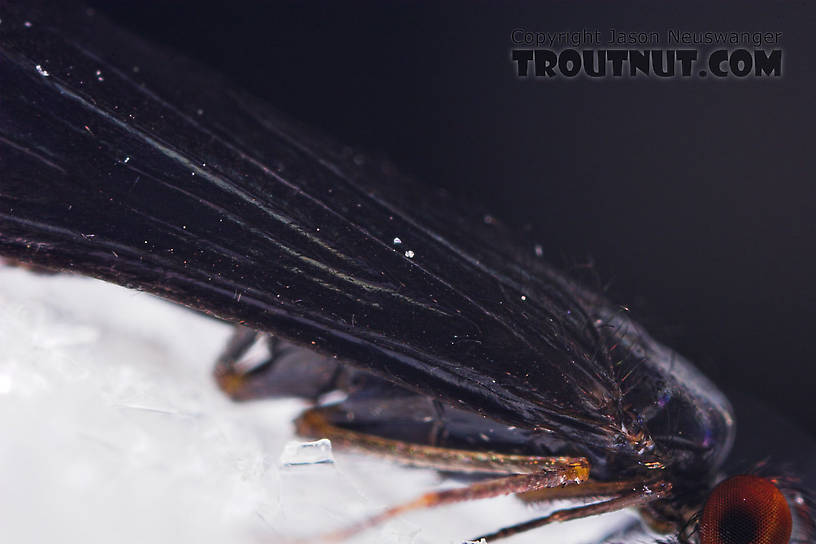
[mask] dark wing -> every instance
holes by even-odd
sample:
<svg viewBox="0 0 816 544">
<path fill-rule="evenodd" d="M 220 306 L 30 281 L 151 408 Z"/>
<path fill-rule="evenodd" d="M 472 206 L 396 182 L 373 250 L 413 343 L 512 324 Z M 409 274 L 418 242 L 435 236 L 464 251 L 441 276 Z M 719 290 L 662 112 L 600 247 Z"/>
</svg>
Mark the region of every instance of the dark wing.
<svg viewBox="0 0 816 544">
<path fill-rule="evenodd" d="M 610 352 L 611 336 L 595 323 L 595 307 L 606 303 L 568 282 L 535 257 L 532 247 L 511 238 L 491 218 L 465 210 L 457 202 L 407 180 L 382 161 L 367 161 L 353 151 L 320 138 L 196 66 L 150 47 L 92 14 L 50 8 L 47 14 L 8 5 L 3 7 L 0 47 L 0 253 L 26 261 L 78 272 L 150 292 L 231 321 L 238 321 L 312 347 L 404 386 L 519 427 L 552 431 L 567 440 L 601 452 L 619 449 L 624 425 L 634 434 L 636 422 L 624 421 L 623 397 Z"/>
</svg>

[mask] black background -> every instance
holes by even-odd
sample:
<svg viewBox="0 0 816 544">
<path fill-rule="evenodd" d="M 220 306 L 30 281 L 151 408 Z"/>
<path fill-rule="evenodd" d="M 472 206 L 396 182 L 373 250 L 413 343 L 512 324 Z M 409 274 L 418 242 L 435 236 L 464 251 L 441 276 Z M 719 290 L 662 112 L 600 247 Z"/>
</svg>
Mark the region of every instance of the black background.
<svg viewBox="0 0 816 544">
<path fill-rule="evenodd" d="M 653 7 L 652 3 L 567 3 L 447 2 L 443 5 L 370 2 L 164 2 L 140 1 L 96 2 L 97 9 L 134 32 L 204 62 L 283 111 L 350 144 L 383 155 L 425 183 L 439 185 L 480 202 L 510 226 L 529 231 L 555 265 L 569 269 L 589 263 L 614 300 L 627 305 L 659 337 L 693 360 L 722 387 L 741 390 L 766 402 L 815 435 L 816 413 L 810 402 L 814 386 L 813 314 L 816 307 L 816 260 L 812 251 L 816 218 L 813 135 L 816 76 L 811 59 L 816 6 L 807 2 L 705 3 Z M 783 78 L 713 80 L 603 79 L 518 80 L 510 56 L 512 29 L 521 27 L 537 31 L 590 30 L 659 31 L 666 29 L 783 32 Z"/>
</svg>

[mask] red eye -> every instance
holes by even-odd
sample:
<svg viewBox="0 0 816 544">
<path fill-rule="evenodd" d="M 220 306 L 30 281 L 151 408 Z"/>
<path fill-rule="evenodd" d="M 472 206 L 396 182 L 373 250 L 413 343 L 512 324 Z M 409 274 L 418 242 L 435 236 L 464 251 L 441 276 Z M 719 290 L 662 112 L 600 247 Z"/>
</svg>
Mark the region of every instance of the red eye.
<svg viewBox="0 0 816 544">
<path fill-rule="evenodd" d="M 706 502 L 700 526 L 701 544 L 788 544 L 792 529 L 792 518 L 786 499 L 776 486 L 769 479 L 748 475 L 741 475 L 727 479 L 716 486 Z"/>
</svg>

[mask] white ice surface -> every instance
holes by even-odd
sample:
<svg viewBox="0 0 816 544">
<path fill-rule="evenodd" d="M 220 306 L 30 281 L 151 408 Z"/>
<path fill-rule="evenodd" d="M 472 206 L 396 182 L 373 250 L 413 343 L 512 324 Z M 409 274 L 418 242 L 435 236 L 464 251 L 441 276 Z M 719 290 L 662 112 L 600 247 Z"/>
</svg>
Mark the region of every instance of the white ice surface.
<svg viewBox="0 0 816 544">
<path fill-rule="evenodd" d="M 389 462 L 335 451 L 335 463 L 283 466 L 279 463 L 286 443 L 296 439 L 290 422 L 305 405 L 292 399 L 232 404 L 214 387 L 209 370 L 230 332 L 229 326 L 145 294 L 80 277 L 38 275 L 0 265 L 0 539 L 14 543 L 277 543 L 286 535 L 308 535 L 335 528 L 430 489 L 461 485 L 444 479 L 434 471 L 406 468 Z M 354 543 L 454 543 L 542 513 L 509 496 L 410 514 L 360 536 Z M 508 544 L 537 543 L 589 543 L 632 518 L 630 513 L 618 513 L 536 530 L 507 540 Z"/>
</svg>

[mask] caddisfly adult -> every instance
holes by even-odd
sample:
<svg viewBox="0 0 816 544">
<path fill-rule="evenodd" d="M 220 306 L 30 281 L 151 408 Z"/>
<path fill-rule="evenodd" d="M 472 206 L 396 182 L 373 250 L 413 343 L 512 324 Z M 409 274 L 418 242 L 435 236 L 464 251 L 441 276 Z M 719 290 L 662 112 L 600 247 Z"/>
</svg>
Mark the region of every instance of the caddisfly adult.
<svg viewBox="0 0 816 544">
<path fill-rule="evenodd" d="M 217 382 L 231 397 L 244 400 L 272 395 L 299 395 L 318 402 L 297 420 L 298 432 L 407 463 L 485 476 L 462 488 L 430 493 L 325 536 L 339 541 L 408 510 L 515 493 L 528 500 L 594 499 L 481 537 L 489 542 L 543 525 L 630 507 L 637 508 L 648 526 L 680 542 L 727 544 L 813 542 L 813 507 L 805 491 L 786 476 L 754 473 L 725 476 L 721 471 L 734 440 L 734 418 L 728 399 L 688 361 L 657 342 L 619 308 L 545 264 L 533 248 L 478 212 L 463 209 L 450 197 L 430 193 L 386 163 L 374 161 L 316 135 L 192 64 L 166 62 L 155 50 L 91 14 L 3 5 L 0 56 L 2 181 L 0 185 L 0 254 L 25 264 L 85 274 L 158 295 L 240 325 L 216 367 Z M 269 356 L 247 368 L 245 354 L 258 340 L 268 345 Z M 320 403 L 326 393 L 340 390 L 347 396 L 340 403 Z M 309 350 L 292 365 L 280 354 Z"/>
</svg>

